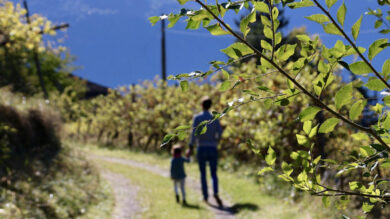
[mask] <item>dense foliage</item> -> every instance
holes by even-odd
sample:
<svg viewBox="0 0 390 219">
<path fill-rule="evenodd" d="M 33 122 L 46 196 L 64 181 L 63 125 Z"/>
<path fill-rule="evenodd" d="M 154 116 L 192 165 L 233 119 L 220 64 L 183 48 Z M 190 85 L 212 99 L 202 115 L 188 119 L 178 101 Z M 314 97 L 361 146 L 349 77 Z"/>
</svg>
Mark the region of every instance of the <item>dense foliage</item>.
<svg viewBox="0 0 390 219">
<path fill-rule="evenodd" d="M 369 107 L 377 119 L 373 124 L 360 123 L 365 116 L 373 114 L 363 114 L 368 101 L 364 95 L 359 95 L 362 87 L 372 91 L 379 91 L 390 89 L 389 80 L 390 59 L 378 66 L 373 64 L 372 60 L 390 45 L 387 38 L 373 40 L 368 49 L 356 45 L 364 16 L 376 16 L 375 28 L 386 27 L 379 32 L 387 35 L 390 20 L 387 1 L 378 0 L 378 7 L 384 5 L 388 8 L 380 8 L 363 13 L 348 30 L 344 24 L 347 17 L 347 7 L 344 2 L 333 0 L 320 1 L 316 0 L 276 0 L 215 1 L 215 5 L 209 1 L 194 0 L 201 8 L 197 10 L 182 9 L 180 13 L 149 18 L 153 24 L 162 19 L 168 19 L 171 27 L 182 17 L 186 17 L 187 28 L 196 29 L 203 27 L 213 35 L 231 34 L 239 41 L 220 51 L 230 57 L 229 62 L 212 61 L 213 67 L 210 71 L 176 75 L 170 78 L 179 80 L 184 92 L 188 90 L 188 80 L 204 77 L 248 56 L 256 56 L 260 72 L 256 75 L 266 81 L 270 80 L 270 75 L 276 75 L 286 82 L 277 86 L 275 90 L 282 95 L 274 99 L 265 98 L 261 91 L 273 88 L 258 83 L 251 87 L 241 87 L 236 85 L 248 80 L 253 80 L 253 76 L 232 77 L 222 82 L 223 91 L 238 86 L 242 93 L 239 97 L 249 93 L 252 97 L 244 107 L 249 108 L 251 102 L 264 101 L 264 104 L 277 103 L 284 107 L 297 104 L 294 99 L 302 98 L 309 102 L 296 110 L 296 115 L 301 124 L 302 128 L 295 136 L 296 140 L 303 148 L 295 147 L 289 155 L 292 160 L 284 160 L 284 154 L 279 152 L 270 144 L 266 152 L 265 161 L 268 166 L 262 169 L 259 174 L 273 171 L 278 166 L 283 172 L 278 176 L 298 188 L 318 196 L 322 196 L 325 206 L 329 205 L 329 196 L 339 197 L 338 208 L 345 208 L 353 197 L 359 197 L 362 209 L 366 214 L 376 207 L 386 206 L 389 200 L 387 173 L 383 174 L 389 163 L 388 154 L 390 150 L 389 118 L 387 111 L 390 101 L 388 96 L 384 97 L 384 102 L 379 102 L 373 107 Z M 317 7 L 321 13 L 305 17 L 309 20 L 317 23 L 323 27 L 324 33 L 339 36 L 339 40 L 330 48 L 319 44 L 319 40 L 304 34 L 297 35 L 298 42 L 294 43 L 281 44 L 281 33 L 277 30 L 280 23 L 278 16 L 280 7 L 300 10 L 307 7 Z M 315 144 L 322 135 L 335 140 L 334 136 L 344 133 L 345 137 L 335 141 L 343 147 L 334 149 L 343 155 L 337 160 L 327 158 L 322 154 L 315 154 L 319 144 Z M 261 40 L 262 51 L 257 49 L 246 37 L 251 28 L 250 24 L 258 19 L 257 13 L 266 13 L 260 18 L 264 27 L 263 34 L 269 40 Z M 251 13 L 240 21 L 240 34 L 231 28 L 223 19 L 226 13 L 233 12 L 237 13 L 243 8 L 252 8 Z M 342 179 L 348 177 L 347 185 L 334 185 L 325 179 L 324 170 L 337 172 L 336 177 Z M 346 84 L 335 79 L 336 69 L 341 68 L 354 74 L 354 80 Z M 184 129 L 190 129 L 190 127 L 180 127 L 164 137 L 163 145 L 181 136 Z M 220 118 L 230 111 L 234 111 L 236 104 L 232 104 L 219 113 L 214 113 L 214 119 Z M 303 70 L 309 67 L 313 68 L 311 83 L 305 83 L 307 77 Z M 300 57 L 292 63 L 289 58 L 299 50 Z M 207 123 L 195 128 L 207 132 Z M 336 85 L 337 89 L 335 93 L 326 93 Z M 278 120 L 287 127 L 290 121 Z M 177 0 L 181 4 L 186 4 L 190 0 Z M 349 141 L 347 137 L 352 135 L 356 141 Z M 358 59 L 349 59 L 352 54 Z M 252 121 L 253 113 L 247 120 Z"/>
<path fill-rule="evenodd" d="M 107 198 L 107 188 L 103 188 L 97 172 L 80 154 L 69 148 L 63 146 L 59 137 L 59 133 L 61 122 L 59 115 L 45 100 L 25 98 L 0 88 L 0 199 L 0 218 L 74 218 L 88 212 L 89 207 Z"/>
<path fill-rule="evenodd" d="M 0 0 L 0 87 L 5 86 L 12 86 L 13 91 L 21 92 L 27 95 L 41 93 L 43 88 L 48 92 L 57 90 L 61 92 L 67 87 L 71 86 L 76 90 L 83 93 L 83 82 L 75 79 L 69 75 L 73 68 L 70 64 L 72 63 L 73 59 L 63 46 L 58 46 L 56 42 L 52 41 L 43 41 L 43 34 L 56 35 L 56 30 L 67 26 L 65 25 L 54 26 L 51 21 L 37 14 L 33 14 L 27 18 L 26 9 L 22 8 L 20 4 L 15 4 L 5 0 Z"/>
</svg>

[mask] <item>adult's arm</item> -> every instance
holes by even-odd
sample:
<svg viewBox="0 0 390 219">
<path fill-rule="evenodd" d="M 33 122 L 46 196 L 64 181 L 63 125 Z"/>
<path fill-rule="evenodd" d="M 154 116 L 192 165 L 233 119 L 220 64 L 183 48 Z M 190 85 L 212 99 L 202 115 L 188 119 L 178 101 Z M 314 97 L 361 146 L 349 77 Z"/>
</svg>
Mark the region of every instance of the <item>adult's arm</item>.
<svg viewBox="0 0 390 219">
<path fill-rule="evenodd" d="M 217 120 L 215 121 L 216 125 L 217 136 L 217 140 L 218 142 L 221 138 L 223 130 L 221 125 L 219 121 L 220 120 Z"/>
</svg>

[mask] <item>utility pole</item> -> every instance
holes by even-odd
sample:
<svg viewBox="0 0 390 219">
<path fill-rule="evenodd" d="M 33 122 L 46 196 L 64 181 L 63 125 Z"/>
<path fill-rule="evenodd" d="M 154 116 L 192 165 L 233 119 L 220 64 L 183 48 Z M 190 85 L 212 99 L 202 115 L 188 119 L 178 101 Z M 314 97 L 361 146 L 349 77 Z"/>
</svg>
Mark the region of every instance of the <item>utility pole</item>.
<svg viewBox="0 0 390 219">
<path fill-rule="evenodd" d="M 161 53 L 162 71 L 162 80 L 165 81 L 166 81 L 166 53 L 165 36 L 165 19 L 162 19 L 161 26 Z"/>
<path fill-rule="evenodd" d="M 44 98 L 47 99 L 48 99 L 48 93 L 46 89 L 44 79 L 42 74 L 41 67 L 39 60 L 38 53 L 36 49 L 37 48 L 34 48 L 33 55 L 34 61 L 36 66 L 37 72 L 39 79 L 40 84 L 43 92 L 44 94 Z M 31 23 L 30 18 L 27 2 L 28 1 L 24 0 L 23 2 L 25 10 L 26 10 L 26 19 L 28 24 L 30 24 Z"/>
</svg>

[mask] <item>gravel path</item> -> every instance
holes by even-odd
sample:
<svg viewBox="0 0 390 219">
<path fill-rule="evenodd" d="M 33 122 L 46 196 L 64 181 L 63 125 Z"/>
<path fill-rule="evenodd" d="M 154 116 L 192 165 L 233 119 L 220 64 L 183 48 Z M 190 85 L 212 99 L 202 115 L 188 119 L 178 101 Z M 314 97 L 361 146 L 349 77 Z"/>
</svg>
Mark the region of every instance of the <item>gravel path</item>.
<svg viewBox="0 0 390 219">
<path fill-rule="evenodd" d="M 113 157 L 98 155 L 91 155 L 87 155 L 92 159 L 102 160 L 110 162 L 117 163 L 134 167 L 146 170 L 158 175 L 165 177 L 170 177 L 168 170 L 160 167 L 139 162 L 127 159 Z M 229 207 L 226 207 L 222 209 L 218 208 L 216 203 L 213 197 L 209 197 L 209 203 L 208 207 L 214 214 L 216 219 L 234 219 L 235 217 L 233 213 Z M 187 177 L 186 184 L 187 188 L 201 192 L 200 182 L 190 177 Z M 232 206 L 227 197 L 223 200 L 224 206 Z M 118 206 L 123 206 L 125 209 L 128 204 L 117 204 L 117 208 L 121 208 Z M 129 185 L 128 190 L 134 190 L 133 186 Z M 135 210 L 139 212 L 140 208 L 138 204 Z M 124 212 L 123 210 L 117 209 L 115 212 Z M 135 196 L 131 196 L 133 200 L 135 202 Z M 118 198 L 117 201 L 121 202 L 120 198 Z M 208 192 L 212 195 L 212 190 Z M 123 201 L 127 202 L 130 200 L 125 200 Z M 125 216 L 120 218 L 126 218 Z M 117 194 L 115 191 L 115 195 Z M 113 217 L 116 218 L 118 217 Z"/>
<path fill-rule="evenodd" d="M 137 214 L 142 211 L 140 206 L 136 199 L 138 188 L 130 183 L 130 181 L 125 177 L 121 175 L 106 171 L 101 172 L 101 176 L 107 180 L 110 184 L 112 189 L 114 190 L 115 200 L 115 207 L 114 212 L 112 216 L 113 219 L 127 219 L 136 218 Z"/>
</svg>

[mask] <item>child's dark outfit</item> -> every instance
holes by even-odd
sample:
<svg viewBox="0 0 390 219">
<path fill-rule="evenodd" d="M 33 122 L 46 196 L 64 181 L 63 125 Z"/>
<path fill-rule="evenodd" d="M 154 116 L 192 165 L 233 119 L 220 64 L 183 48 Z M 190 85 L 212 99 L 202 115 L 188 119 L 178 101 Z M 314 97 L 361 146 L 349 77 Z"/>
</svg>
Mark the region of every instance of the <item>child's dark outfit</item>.
<svg viewBox="0 0 390 219">
<path fill-rule="evenodd" d="M 174 183 L 174 189 L 176 196 L 177 202 L 179 202 L 179 194 L 178 187 L 180 183 L 180 191 L 181 189 L 183 203 L 185 204 L 185 178 L 186 176 L 184 168 L 184 162 L 190 162 L 190 160 L 179 155 L 180 156 L 176 155 L 172 158 L 171 163 L 171 167 L 170 171 L 171 173 L 171 177 Z"/>
</svg>

